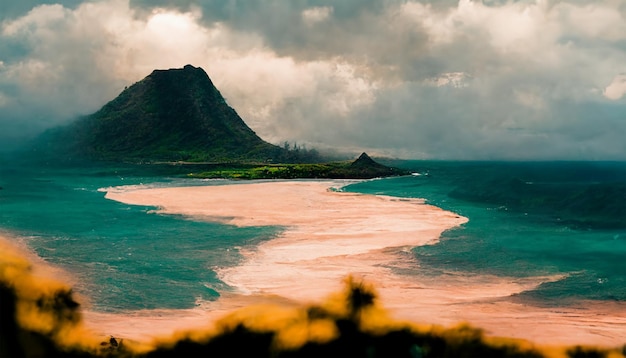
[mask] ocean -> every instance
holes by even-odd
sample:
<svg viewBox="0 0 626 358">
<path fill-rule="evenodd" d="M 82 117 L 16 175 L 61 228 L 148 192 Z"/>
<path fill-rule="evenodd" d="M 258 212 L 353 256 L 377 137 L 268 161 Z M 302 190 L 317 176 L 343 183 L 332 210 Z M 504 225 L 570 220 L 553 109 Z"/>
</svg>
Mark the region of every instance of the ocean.
<svg viewBox="0 0 626 358">
<path fill-rule="evenodd" d="M 465 273 L 506 277 L 561 276 L 560 280 L 551 280 L 511 298 L 543 306 L 563 306 L 586 300 L 626 302 L 626 164 L 609 162 L 478 162 L 390 161 L 385 163 L 412 170 L 414 175 L 364 181 L 342 187 L 343 191 L 411 198 L 423 198 L 428 203 L 469 218 L 465 225 L 445 231 L 437 243 L 410 249 L 410 264 L 391 268 L 399 275 L 426 275 L 433 278 Z M 130 310 L 192 308 L 234 290 L 218 278 L 219 269 L 237 266 L 243 259 L 241 252 L 280 235 L 283 227 L 239 227 L 181 216 L 156 214 L 153 207 L 129 205 L 103 198 L 108 187 L 132 186 L 157 187 L 238 184 L 232 181 L 187 179 L 183 176 L 143 167 L 123 166 L 67 168 L 52 168 L 13 163 L 4 161 L 0 173 L 0 233 L 27 246 L 39 256 L 69 273 L 76 292 L 87 299 L 88 308 L 102 312 L 122 312 Z"/>
</svg>

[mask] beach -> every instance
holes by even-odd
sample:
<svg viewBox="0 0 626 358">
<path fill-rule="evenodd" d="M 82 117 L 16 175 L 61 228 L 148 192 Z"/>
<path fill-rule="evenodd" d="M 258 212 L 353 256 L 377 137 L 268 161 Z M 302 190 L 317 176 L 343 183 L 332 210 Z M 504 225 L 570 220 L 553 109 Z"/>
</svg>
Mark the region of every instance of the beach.
<svg viewBox="0 0 626 358">
<path fill-rule="evenodd" d="M 285 229 L 278 237 L 242 252 L 247 259 L 243 265 L 221 270 L 218 276 L 241 293 L 252 294 L 273 294 L 299 301 L 316 301 L 339 289 L 343 279 L 348 273 L 380 285 L 379 278 L 389 276 L 391 272 L 383 265 L 396 259 L 403 249 L 437 242 L 442 231 L 463 223 L 466 219 L 432 206 L 426 205 L 422 201 L 329 191 L 330 188 L 343 186 L 342 182 L 307 182 L 303 181 L 245 184 L 218 186 L 155 189 L 108 192 L 105 197 L 129 204 L 157 206 L 159 214 L 176 214 L 203 220 L 212 220 L 239 226 L 280 226 Z"/>
<path fill-rule="evenodd" d="M 213 221 L 239 226 L 277 226 L 284 228 L 278 236 L 257 246 L 241 248 L 245 260 L 238 266 L 221 268 L 218 273 L 219 278 L 234 289 L 216 301 L 191 310 L 144 311 L 129 315 L 136 323 L 126 324 L 115 314 L 86 313 L 87 322 L 100 329 L 140 339 L 146 338 L 146 330 L 152 329 L 153 335 L 166 335 L 173 330 L 204 325 L 226 312 L 260 301 L 277 302 L 283 304 L 316 302 L 341 289 L 342 281 L 349 275 L 375 286 L 383 306 L 387 308 L 393 318 L 424 324 L 453 325 L 463 321 L 484 329 L 487 335 L 520 338 L 540 344 L 594 344 L 608 346 L 624 344 L 623 328 L 626 324 L 626 306 L 621 303 L 582 302 L 577 306 L 545 308 L 510 299 L 516 294 L 533 288 L 544 282 L 555 281 L 563 276 L 518 278 L 470 275 L 451 272 L 443 278 L 401 274 L 403 267 L 420 267 L 410 252 L 411 247 L 435 244 L 443 231 L 464 224 L 468 219 L 427 204 L 422 200 L 339 192 L 335 189 L 347 185 L 345 181 L 283 181 L 277 182 L 250 182 L 227 185 L 167 188 L 119 187 L 107 189 L 106 198 L 128 204 L 154 206 L 153 214 L 180 215 L 196 220 Z"/>
</svg>

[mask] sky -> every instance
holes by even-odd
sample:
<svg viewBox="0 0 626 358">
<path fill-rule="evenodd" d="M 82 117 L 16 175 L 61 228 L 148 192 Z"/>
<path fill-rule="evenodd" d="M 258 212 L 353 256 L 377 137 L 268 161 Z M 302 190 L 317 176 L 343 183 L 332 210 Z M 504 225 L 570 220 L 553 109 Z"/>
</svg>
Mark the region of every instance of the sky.
<svg viewBox="0 0 626 358">
<path fill-rule="evenodd" d="M 4 0 L 0 2 L 0 147 L 13 148 L 48 128 L 69 123 L 81 115 L 93 113 L 128 87 L 157 69 L 178 68 L 188 64 L 204 68 L 229 103 L 258 135 L 271 143 L 296 142 L 310 147 L 412 159 L 500 160 L 626 160 L 626 0 L 538 0 L 534 1 L 408 0 L 248 0 Z"/>
</svg>

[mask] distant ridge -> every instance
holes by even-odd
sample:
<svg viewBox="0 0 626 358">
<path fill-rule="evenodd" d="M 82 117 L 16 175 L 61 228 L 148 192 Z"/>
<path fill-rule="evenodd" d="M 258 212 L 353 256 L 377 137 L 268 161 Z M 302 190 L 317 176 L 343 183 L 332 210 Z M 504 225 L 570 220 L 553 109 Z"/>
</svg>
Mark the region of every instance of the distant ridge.
<svg viewBox="0 0 626 358">
<path fill-rule="evenodd" d="M 65 157 L 73 158 L 136 162 L 141 161 L 263 161 L 279 159 L 285 154 L 286 150 L 266 142 L 260 138 L 247 126 L 234 109 L 230 107 L 202 68 L 187 65 L 183 68 L 154 71 L 147 77 L 124 90 L 120 95 L 93 114 L 83 117 L 67 126 L 48 131 L 40 138 L 38 148 L 42 152 Z"/>
</svg>

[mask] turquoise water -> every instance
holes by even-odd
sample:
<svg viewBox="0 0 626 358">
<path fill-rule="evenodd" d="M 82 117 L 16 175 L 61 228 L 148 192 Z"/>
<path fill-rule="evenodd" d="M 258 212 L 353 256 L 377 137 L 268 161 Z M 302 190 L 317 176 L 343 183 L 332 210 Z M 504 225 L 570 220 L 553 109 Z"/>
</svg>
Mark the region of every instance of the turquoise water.
<svg viewBox="0 0 626 358">
<path fill-rule="evenodd" d="M 215 277 L 217 268 L 235 265 L 242 259 L 237 249 L 273 238 L 281 229 L 274 227 L 258 227 L 238 228 L 233 226 L 195 221 L 185 217 L 150 214 L 151 207 L 132 206 L 105 199 L 100 189 L 113 186 L 149 183 L 153 186 L 186 185 L 212 185 L 224 183 L 189 181 L 183 179 L 148 176 L 133 176 L 128 168 L 100 168 L 27 170 L 5 166 L 0 177 L 0 229 L 26 242 L 41 257 L 68 270 L 79 283 L 75 289 L 91 299 L 92 308 L 102 311 L 116 311 L 129 309 L 180 308 L 194 307 L 199 301 L 217 299 L 219 292 L 229 289 Z"/>
<path fill-rule="evenodd" d="M 520 297 L 544 305 L 562 305 L 585 299 L 626 301 L 626 210 L 626 166 L 622 163 L 444 163 L 404 162 L 399 164 L 424 175 L 377 180 L 352 185 L 345 190 L 395 196 L 425 198 L 429 203 L 465 216 L 470 220 L 461 227 L 445 231 L 438 244 L 413 248 L 413 254 L 420 264 L 418 272 L 435 276 L 454 272 L 484 274 L 511 277 L 565 275 L 564 279 L 543 284 L 536 289 L 522 293 Z M 512 179 L 533 186 L 528 205 L 520 205 L 515 199 L 523 189 L 511 190 L 509 185 Z M 598 185 L 611 187 L 606 191 L 616 196 L 607 200 L 606 195 L 598 195 L 595 202 L 578 194 Z M 565 202 L 583 200 L 595 209 L 581 208 L 578 213 L 562 207 L 561 200 Z M 470 188 L 487 192 L 487 196 L 460 199 L 459 191 Z M 611 212 L 603 218 L 591 220 L 597 212 Z M 541 185 L 548 189 L 545 193 L 535 187 Z M 510 203 L 499 199 L 506 196 L 511 198 Z M 606 225 L 607 220 L 621 225 Z M 501 194 L 502 188 L 508 191 L 507 195 Z M 573 218 L 581 218 L 582 224 Z M 534 202 L 542 203 L 539 208 Z M 405 269 L 404 274 L 412 274 Z"/>
<path fill-rule="evenodd" d="M 581 299 L 626 301 L 626 218 L 623 213 L 626 172 L 624 163 L 470 163 L 404 161 L 392 163 L 416 171 L 421 175 L 376 180 L 350 185 L 343 190 L 396 196 L 425 198 L 429 203 L 468 217 L 470 221 L 461 227 L 445 232 L 439 244 L 414 248 L 415 267 L 398 269 L 399 274 L 443 275 L 459 272 L 515 277 L 563 274 L 565 279 L 541 285 L 538 289 L 522 293 L 519 297 L 547 305 L 561 305 Z M 202 301 L 214 299 L 229 288 L 217 278 L 216 270 L 236 265 L 242 260 L 239 249 L 274 237 L 281 232 L 281 227 L 262 227 L 242 228 L 221 224 L 200 222 L 187 217 L 153 214 L 150 207 L 132 206 L 105 199 L 101 188 L 124 185 L 147 184 L 151 186 L 220 185 L 230 182 L 189 180 L 153 172 L 138 173 L 137 167 L 100 167 L 53 169 L 3 164 L 0 176 L 0 229 L 17 239 L 26 241 L 39 256 L 65 268 L 77 278 L 76 290 L 90 298 L 92 307 L 101 311 L 118 311 L 130 309 L 190 308 Z"/>
</svg>

